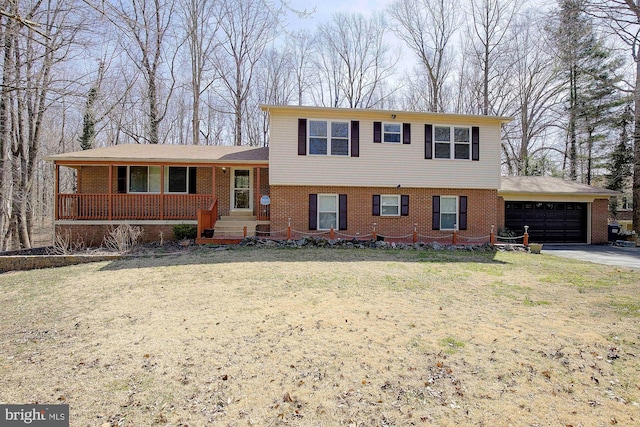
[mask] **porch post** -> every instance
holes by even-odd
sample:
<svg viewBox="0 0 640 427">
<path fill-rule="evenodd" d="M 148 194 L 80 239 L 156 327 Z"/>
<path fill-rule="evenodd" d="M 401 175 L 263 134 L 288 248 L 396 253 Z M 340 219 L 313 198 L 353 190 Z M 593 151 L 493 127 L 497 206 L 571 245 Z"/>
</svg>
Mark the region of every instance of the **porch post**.
<svg viewBox="0 0 640 427">
<path fill-rule="evenodd" d="M 54 199 L 54 219 L 57 220 L 59 219 L 58 205 L 59 193 L 59 171 L 60 165 L 56 162 L 55 161 L 54 178 L 54 194 L 55 192 Z"/>
<path fill-rule="evenodd" d="M 216 197 L 216 167 L 214 164 L 212 167 L 212 192 L 211 190 L 212 198 L 212 203 L 215 201 Z"/>
<path fill-rule="evenodd" d="M 164 171 L 165 167 L 162 163 L 160 166 L 160 216 L 160 220 L 164 220 Z"/>
<path fill-rule="evenodd" d="M 258 219 L 260 219 L 261 214 L 260 203 L 259 205 L 260 197 L 260 167 L 256 167 L 256 189 L 254 197 L 255 201 L 254 204 L 256 211 Z"/>
<path fill-rule="evenodd" d="M 109 168 L 108 175 L 108 220 L 111 221 L 112 219 L 112 215 L 113 193 L 113 165 L 111 164 L 107 167 Z"/>
</svg>

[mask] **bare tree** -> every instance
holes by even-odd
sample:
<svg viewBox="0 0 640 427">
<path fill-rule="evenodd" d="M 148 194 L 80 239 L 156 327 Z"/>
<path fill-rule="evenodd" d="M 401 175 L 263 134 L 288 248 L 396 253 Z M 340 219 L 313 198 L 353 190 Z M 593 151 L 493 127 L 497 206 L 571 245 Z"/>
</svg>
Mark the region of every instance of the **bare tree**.
<svg viewBox="0 0 640 427">
<path fill-rule="evenodd" d="M 557 108 L 560 103 L 563 87 L 560 83 L 554 57 L 550 52 L 548 42 L 539 20 L 545 18 L 536 15 L 529 10 L 516 20 L 508 35 L 511 41 L 513 50 L 516 54 L 507 92 L 513 94 L 509 105 L 510 113 L 515 119 L 507 128 L 503 144 L 504 165 L 510 175 L 530 175 L 538 173 L 533 166 L 544 160 L 551 150 L 562 152 L 544 142 L 560 118 Z"/>
<path fill-rule="evenodd" d="M 382 100 L 377 98 L 380 94 L 381 82 L 393 75 L 398 58 L 390 58 L 390 47 L 384 40 L 387 26 L 382 15 L 376 13 L 368 20 L 361 14 L 335 13 L 330 21 L 319 27 L 319 42 L 330 55 L 338 59 L 336 72 L 341 76 L 337 80 L 340 95 L 344 98 L 348 107 L 353 108 L 370 108 L 375 106 Z"/>
<path fill-rule="evenodd" d="M 274 38 L 280 25 L 279 21 L 282 11 L 264 0 L 219 0 L 215 2 L 214 11 L 218 24 L 219 29 L 216 34 L 216 41 L 221 47 L 214 52 L 214 65 L 220 80 L 220 84 L 213 84 L 212 88 L 225 105 L 225 113 L 233 115 L 234 119 L 234 145 L 242 145 L 244 141 L 243 136 L 244 119 L 243 114 L 247 109 L 246 105 L 253 83 L 256 67 L 266 47 Z"/>
<path fill-rule="evenodd" d="M 294 65 L 294 69 L 297 100 L 297 105 L 303 105 L 305 92 L 311 88 L 312 84 L 313 73 L 312 60 L 317 47 L 314 38 L 310 32 L 305 30 L 300 30 L 289 35 L 287 39 L 287 50 L 290 55 L 290 59 Z"/>
<path fill-rule="evenodd" d="M 211 68 L 210 60 L 216 46 L 215 41 L 215 34 L 217 30 L 217 21 L 213 15 L 214 0 L 180 0 L 181 10 L 183 17 L 183 25 L 189 50 L 189 57 L 191 69 L 190 81 L 191 103 L 191 117 L 192 143 L 198 145 L 200 140 L 202 130 L 200 126 L 201 118 L 201 98 L 203 93 L 213 81 L 212 80 L 205 86 L 204 81 L 206 74 Z"/>
<path fill-rule="evenodd" d="M 115 2 L 102 2 L 101 11 L 108 20 L 119 29 L 125 38 L 122 46 L 126 54 L 144 77 L 147 127 L 144 133 L 133 130 L 128 133 L 138 142 L 145 142 L 155 144 L 161 142 L 159 130 L 160 124 L 165 118 L 168 103 L 175 85 L 175 80 L 172 74 L 168 79 L 163 79 L 162 68 L 168 54 L 167 43 L 167 38 L 174 12 L 174 0 L 135 0 L 129 1 L 119 0 Z M 169 64 L 169 72 L 173 72 L 173 64 Z M 168 80 L 166 87 L 162 87 L 164 80 Z M 175 52 L 170 57 L 172 63 L 175 56 Z"/>
<path fill-rule="evenodd" d="M 65 95 L 68 82 L 60 79 L 56 72 L 63 63 L 71 58 L 71 51 L 77 35 L 81 28 L 79 15 L 73 13 L 75 5 L 68 2 L 51 0 L 20 3 L 8 1 L 3 10 L 11 15 L 24 17 L 19 19 L 5 18 L 0 21 L 1 27 L 0 32 L 5 49 L 2 60 L 3 84 L 0 102 L 0 140 L 2 144 L 2 193 L 0 200 L 2 211 L 0 222 L 0 250 L 9 246 L 31 248 L 34 218 L 33 203 L 35 180 L 46 116 L 52 105 Z M 37 24 L 37 31 L 30 25 L 23 25 L 23 21 Z"/>
<path fill-rule="evenodd" d="M 495 114 L 492 110 L 492 93 L 495 97 L 497 91 L 508 77 L 503 71 L 501 62 L 507 61 L 509 53 L 507 41 L 508 29 L 512 23 L 520 3 L 513 0 L 470 0 L 471 13 L 472 21 L 467 29 L 467 36 L 471 41 L 470 51 L 471 55 L 470 65 L 481 73 L 481 88 L 477 91 L 481 97 L 479 112 L 484 115 Z"/>
<path fill-rule="evenodd" d="M 442 96 L 442 90 L 445 85 L 451 69 L 453 54 L 450 42 L 457 29 L 460 15 L 458 11 L 459 3 L 454 0 L 396 0 L 387 10 L 395 21 L 394 32 L 415 53 L 426 72 L 429 85 L 429 109 L 434 112 L 443 111 L 443 107 L 447 103 Z"/>
</svg>

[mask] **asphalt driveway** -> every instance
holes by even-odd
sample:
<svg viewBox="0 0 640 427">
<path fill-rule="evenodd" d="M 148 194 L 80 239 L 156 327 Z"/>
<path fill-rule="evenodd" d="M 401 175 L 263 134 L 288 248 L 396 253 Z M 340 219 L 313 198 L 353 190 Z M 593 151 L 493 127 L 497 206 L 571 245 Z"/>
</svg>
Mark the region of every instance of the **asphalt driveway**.
<svg viewBox="0 0 640 427">
<path fill-rule="evenodd" d="M 543 246 L 542 253 L 552 255 L 564 257 L 613 266 L 628 267 L 640 270 L 640 248 L 611 246 L 612 245 L 565 245 L 545 244 Z"/>
</svg>

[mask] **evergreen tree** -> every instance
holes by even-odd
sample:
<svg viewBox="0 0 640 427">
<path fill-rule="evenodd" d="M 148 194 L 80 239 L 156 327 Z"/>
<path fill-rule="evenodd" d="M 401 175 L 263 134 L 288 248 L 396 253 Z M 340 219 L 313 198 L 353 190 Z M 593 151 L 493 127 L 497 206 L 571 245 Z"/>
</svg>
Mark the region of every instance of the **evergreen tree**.
<svg viewBox="0 0 640 427">
<path fill-rule="evenodd" d="M 95 116 L 94 107 L 98 91 L 96 86 L 94 86 L 88 92 L 83 121 L 83 130 L 79 140 L 82 151 L 94 148 L 95 138 L 95 125 L 96 121 Z"/>
<path fill-rule="evenodd" d="M 633 124 L 633 114 L 631 106 L 628 103 L 615 126 L 619 129 L 619 135 L 618 142 L 611 153 L 608 166 L 609 173 L 606 176 L 607 183 L 606 188 L 616 191 L 624 191 L 629 184 L 630 179 L 632 175 L 632 169 L 634 157 L 631 141 L 632 131 L 629 131 Z M 610 210 L 614 217 L 617 213 L 618 198 L 615 196 L 610 199 Z"/>
<path fill-rule="evenodd" d="M 604 46 L 602 39 L 597 36 L 591 18 L 584 12 L 586 0 L 560 0 L 559 18 L 551 32 L 554 36 L 557 55 L 565 77 L 568 94 L 566 103 L 567 119 L 567 137 L 564 169 L 568 166 L 570 179 L 578 180 L 579 170 L 583 171 L 583 181 L 590 184 L 593 168 L 594 149 L 599 141 L 603 141 L 610 130 L 615 110 L 621 103 L 619 94 L 614 85 L 621 79 L 618 75 L 623 62 Z M 586 166 L 578 169 L 584 159 Z"/>
</svg>

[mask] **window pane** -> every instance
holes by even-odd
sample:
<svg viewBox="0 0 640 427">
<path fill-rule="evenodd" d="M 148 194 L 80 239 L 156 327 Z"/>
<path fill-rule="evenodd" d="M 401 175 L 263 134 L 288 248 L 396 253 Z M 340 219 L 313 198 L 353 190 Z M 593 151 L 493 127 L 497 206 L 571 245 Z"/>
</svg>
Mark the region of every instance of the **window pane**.
<svg viewBox="0 0 640 427">
<path fill-rule="evenodd" d="M 438 141 L 450 141 L 450 128 L 448 127 L 435 127 L 435 140 Z"/>
<path fill-rule="evenodd" d="M 442 214 L 441 217 L 441 229 L 454 229 L 456 224 L 456 214 Z"/>
<path fill-rule="evenodd" d="M 397 216 L 399 215 L 398 210 L 398 206 L 384 206 L 383 204 L 381 211 L 381 215 L 386 216 Z"/>
<path fill-rule="evenodd" d="M 337 229 L 337 215 L 334 211 L 333 213 L 327 212 L 320 212 L 319 214 L 318 229 L 328 229 L 332 228 Z"/>
<path fill-rule="evenodd" d="M 349 153 L 349 147 L 348 140 L 344 139 L 333 139 L 332 137 L 331 144 L 331 154 L 334 155 L 348 155 Z"/>
<path fill-rule="evenodd" d="M 243 189 L 250 188 L 249 178 L 250 174 L 250 170 L 235 170 L 234 173 L 234 188 L 240 189 L 241 188 Z"/>
<path fill-rule="evenodd" d="M 349 125 L 348 122 L 332 122 L 331 125 L 331 136 L 333 137 L 337 137 L 348 138 Z"/>
<path fill-rule="evenodd" d="M 130 174 L 129 181 L 129 192 L 148 192 L 148 168 L 145 166 L 131 166 L 129 170 Z"/>
<path fill-rule="evenodd" d="M 327 153 L 327 139 L 325 138 L 310 138 L 309 143 L 309 150 L 310 154 L 319 154 L 326 155 Z"/>
<path fill-rule="evenodd" d="M 450 144 L 448 143 L 445 144 L 441 143 L 436 143 L 435 146 L 435 157 L 438 158 L 450 158 Z"/>
<path fill-rule="evenodd" d="M 444 213 L 456 213 L 457 209 L 456 208 L 456 198 L 454 197 L 441 197 L 440 200 L 441 212 Z"/>
<path fill-rule="evenodd" d="M 395 143 L 400 143 L 401 136 L 400 133 L 385 133 L 384 136 L 384 142 Z"/>
<path fill-rule="evenodd" d="M 401 129 L 400 124 L 389 124 L 385 123 L 384 126 L 384 132 L 400 133 Z"/>
<path fill-rule="evenodd" d="M 469 159 L 470 150 L 470 146 L 467 144 L 455 144 L 454 151 L 455 160 L 456 159 Z"/>
<path fill-rule="evenodd" d="M 468 142 L 470 141 L 469 136 L 469 128 L 454 128 L 454 141 L 457 142 Z"/>
<path fill-rule="evenodd" d="M 336 212 L 337 203 L 336 202 L 336 196 L 332 195 L 318 195 L 319 203 L 319 211 L 326 212 Z"/>
<path fill-rule="evenodd" d="M 309 135 L 312 136 L 317 136 L 326 137 L 327 135 L 327 123 L 324 121 L 310 121 L 309 124 Z"/>
<path fill-rule="evenodd" d="M 168 191 L 172 192 L 187 193 L 187 167 L 169 167 L 165 171 L 168 176 Z"/>
<path fill-rule="evenodd" d="M 160 193 L 161 181 L 160 177 L 161 175 L 161 171 L 159 166 L 149 166 L 149 192 Z"/>
</svg>

